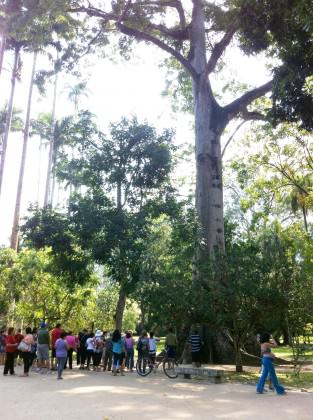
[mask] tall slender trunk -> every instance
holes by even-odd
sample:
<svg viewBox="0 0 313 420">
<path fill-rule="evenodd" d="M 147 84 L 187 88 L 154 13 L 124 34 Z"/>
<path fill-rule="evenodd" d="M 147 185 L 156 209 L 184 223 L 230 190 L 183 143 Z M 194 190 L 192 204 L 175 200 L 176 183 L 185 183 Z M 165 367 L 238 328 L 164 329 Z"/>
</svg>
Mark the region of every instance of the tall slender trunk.
<svg viewBox="0 0 313 420">
<path fill-rule="evenodd" d="M 304 205 L 300 206 L 302 207 L 303 218 L 304 226 L 306 233 L 308 233 L 308 229 L 307 214 L 307 210 L 305 206 Z"/>
<path fill-rule="evenodd" d="M 37 52 L 34 52 L 32 70 L 29 91 L 27 109 L 24 131 L 23 142 L 23 148 L 20 167 L 16 199 L 12 231 L 11 238 L 11 248 L 17 251 L 18 245 L 19 226 L 20 212 L 21 202 L 23 186 L 25 166 L 27 153 L 27 149 L 29 137 L 30 118 L 32 101 L 34 82 L 35 70 L 36 68 Z"/>
<path fill-rule="evenodd" d="M 54 87 L 53 103 L 52 108 L 51 134 L 49 149 L 48 165 L 47 170 L 45 190 L 44 203 L 44 208 L 45 208 L 52 204 L 53 198 L 51 193 L 52 191 L 51 185 L 54 172 L 53 163 L 54 159 L 55 147 L 55 138 L 54 133 L 55 125 L 56 103 L 57 98 L 58 76 L 58 71 L 55 76 Z"/>
<path fill-rule="evenodd" d="M 1 38 L 0 55 L 0 75 L 1 75 L 3 64 L 4 57 L 6 45 L 6 38 L 4 34 L 3 34 Z"/>
<path fill-rule="evenodd" d="M 13 106 L 17 74 L 19 62 L 20 48 L 18 45 L 15 49 L 13 69 L 11 79 L 11 89 L 6 118 L 6 123 L 4 137 L 3 136 L 2 153 L 0 163 L 0 196 L 1 196 L 3 181 L 4 170 L 6 154 L 7 147 L 9 135 L 11 127 L 12 116 L 13 110 Z"/>
<path fill-rule="evenodd" d="M 120 287 L 118 302 L 117 303 L 115 317 L 115 323 L 116 329 L 122 330 L 122 325 L 123 317 L 126 301 L 127 296 L 125 291 L 124 290 L 123 286 Z"/>
<path fill-rule="evenodd" d="M 41 137 L 40 136 L 39 152 L 38 167 L 37 184 L 37 196 L 36 201 L 39 207 L 40 195 L 41 177 L 41 173 L 42 157 L 42 151 L 43 141 Z"/>
<path fill-rule="evenodd" d="M 222 117 L 219 114 L 219 108 L 214 98 L 208 78 L 207 69 L 205 24 L 205 20 L 203 7 L 196 7 L 193 13 L 193 23 L 191 31 L 191 35 L 193 50 L 193 58 L 192 63 L 199 77 L 193 77 L 193 91 L 195 122 L 195 147 L 196 169 L 196 204 L 199 226 L 199 234 L 200 254 L 197 259 L 208 258 L 214 250 L 224 251 L 223 195 L 222 180 L 222 165 L 220 139 L 220 135 L 222 131 L 218 120 Z"/>
<path fill-rule="evenodd" d="M 121 331 L 122 325 L 123 316 L 126 302 L 127 295 L 125 291 L 125 287 L 124 287 L 127 274 L 125 264 L 122 263 L 125 259 L 123 249 L 120 248 L 120 271 L 118 276 L 119 278 L 119 297 L 116 308 L 115 316 L 115 320 L 116 328 Z M 116 192 L 117 208 L 117 212 L 120 213 L 122 212 L 122 186 L 121 182 L 118 182 Z"/>
</svg>

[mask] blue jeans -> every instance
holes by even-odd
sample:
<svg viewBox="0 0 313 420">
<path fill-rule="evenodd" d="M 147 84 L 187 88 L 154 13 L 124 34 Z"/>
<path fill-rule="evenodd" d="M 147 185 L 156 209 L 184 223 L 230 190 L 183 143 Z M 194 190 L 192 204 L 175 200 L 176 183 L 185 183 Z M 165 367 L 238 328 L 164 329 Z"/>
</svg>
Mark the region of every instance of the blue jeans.
<svg viewBox="0 0 313 420">
<path fill-rule="evenodd" d="M 270 357 L 263 357 L 262 360 L 262 372 L 257 385 L 257 392 L 259 393 L 263 393 L 264 387 L 265 382 L 269 374 L 270 377 L 272 381 L 272 383 L 278 395 L 279 394 L 283 394 L 286 390 L 280 385 L 278 381 L 273 363 L 273 359 Z"/>
<path fill-rule="evenodd" d="M 62 377 L 62 373 L 64 369 L 65 363 L 66 363 L 67 357 L 57 357 L 57 364 L 58 378 Z"/>
<path fill-rule="evenodd" d="M 126 363 L 125 363 L 127 368 L 129 369 L 133 369 L 134 365 L 134 351 L 132 348 L 131 350 L 127 350 L 126 355 Z"/>
</svg>

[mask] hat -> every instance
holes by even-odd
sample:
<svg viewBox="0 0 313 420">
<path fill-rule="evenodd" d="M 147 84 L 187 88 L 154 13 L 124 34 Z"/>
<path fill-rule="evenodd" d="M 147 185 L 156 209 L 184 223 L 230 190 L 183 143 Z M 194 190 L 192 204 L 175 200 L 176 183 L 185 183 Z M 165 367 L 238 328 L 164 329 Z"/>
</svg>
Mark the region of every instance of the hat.
<svg viewBox="0 0 313 420">
<path fill-rule="evenodd" d="M 101 330 L 97 330 L 95 334 L 95 337 L 99 337 L 103 335 L 103 334 Z"/>
<path fill-rule="evenodd" d="M 41 322 L 40 324 L 40 328 L 44 328 L 48 325 L 44 322 Z"/>
</svg>

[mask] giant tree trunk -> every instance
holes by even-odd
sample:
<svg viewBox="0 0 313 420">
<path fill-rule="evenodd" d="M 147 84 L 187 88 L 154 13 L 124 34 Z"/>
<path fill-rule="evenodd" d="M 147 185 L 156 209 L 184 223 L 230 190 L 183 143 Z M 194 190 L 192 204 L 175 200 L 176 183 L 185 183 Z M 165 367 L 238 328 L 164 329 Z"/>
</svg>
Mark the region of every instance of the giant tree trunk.
<svg viewBox="0 0 313 420">
<path fill-rule="evenodd" d="M 19 224 L 20 214 L 21 200 L 23 187 L 24 175 L 26 159 L 28 142 L 29 138 L 30 118 L 33 91 L 35 71 L 36 65 L 37 56 L 37 52 L 34 52 L 32 71 L 28 98 L 27 111 L 24 130 L 23 144 L 23 148 L 20 167 L 15 208 L 13 223 L 11 238 L 11 243 L 10 245 L 12 249 L 17 250 L 18 246 Z"/>
<path fill-rule="evenodd" d="M 205 20 L 203 7 L 196 7 L 193 13 L 193 23 L 191 31 L 191 35 L 193 50 L 193 58 L 192 63 L 199 77 L 193 77 L 193 91 L 195 122 L 195 147 L 196 169 L 196 208 L 198 217 L 199 229 L 199 236 L 198 238 L 201 249 L 198 259 L 207 258 L 211 255 L 214 250 L 219 250 L 224 251 L 223 195 L 222 180 L 222 164 L 220 142 L 220 131 L 216 122 L 218 106 L 214 98 L 208 78 L 207 67 L 205 31 Z"/>
<path fill-rule="evenodd" d="M 15 47 L 14 61 L 11 79 L 11 89 L 6 118 L 6 123 L 4 136 L 3 138 L 2 151 L 0 163 L 0 195 L 1 195 L 5 162 L 8 140 L 11 127 L 12 116 L 13 110 L 13 106 L 15 90 L 18 68 L 19 63 L 20 47 Z"/>
<path fill-rule="evenodd" d="M 119 296 L 116 308 L 115 319 L 115 324 L 117 330 L 118 328 L 121 332 L 122 330 L 122 325 L 123 317 L 126 301 L 126 293 L 121 285 Z"/>
</svg>

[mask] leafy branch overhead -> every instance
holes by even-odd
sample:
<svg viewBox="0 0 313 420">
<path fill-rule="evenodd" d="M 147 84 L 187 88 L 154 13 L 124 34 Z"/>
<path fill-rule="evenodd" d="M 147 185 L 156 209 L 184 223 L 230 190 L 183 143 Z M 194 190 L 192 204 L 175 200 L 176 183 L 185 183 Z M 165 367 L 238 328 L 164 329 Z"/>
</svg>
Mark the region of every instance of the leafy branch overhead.
<svg viewBox="0 0 313 420">
<path fill-rule="evenodd" d="M 93 2 L 75 1 L 67 1 L 68 11 L 72 13 L 85 14 L 95 19 L 94 25 L 109 31 L 117 32 L 130 38 L 153 44 L 174 57 L 193 79 L 205 78 L 210 83 L 208 76 L 216 70 L 219 62 L 230 44 L 236 44 L 247 54 L 256 54 L 264 52 L 279 60 L 273 70 L 273 80 L 250 90 L 225 107 L 220 107 L 211 92 L 212 99 L 216 107 L 222 111 L 225 119 L 229 120 L 238 115 L 245 119 L 262 119 L 259 113 L 248 112 L 247 107 L 256 99 L 273 90 L 273 106 L 272 117 L 278 119 L 301 118 L 305 127 L 309 126 L 308 116 L 313 107 L 312 97 L 302 91 L 306 78 L 313 74 L 313 69 L 310 58 L 313 50 L 312 27 L 309 23 L 312 19 L 312 9 L 309 1 L 288 0 L 288 7 L 285 1 L 271 1 L 265 2 L 236 0 L 220 2 L 219 6 L 210 1 L 203 2 L 199 0 L 184 2 L 178 0 L 168 1 L 158 1 L 113 1 L 97 6 Z M 199 45 L 194 31 L 199 29 L 199 12 L 204 7 L 205 20 L 202 29 L 205 34 L 205 45 Z M 202 67 L 194 61 L 196 48 L 202 48 Z M 296 109 L 292 109 L 292 94 L 295 88 L 301 96 L 297 101 Z M 308 10 L 308 15 L 304 14 L 303 10 Z M 304 109 L 304 105 L 309 106 L 309 109 Z"/>
</svg>

